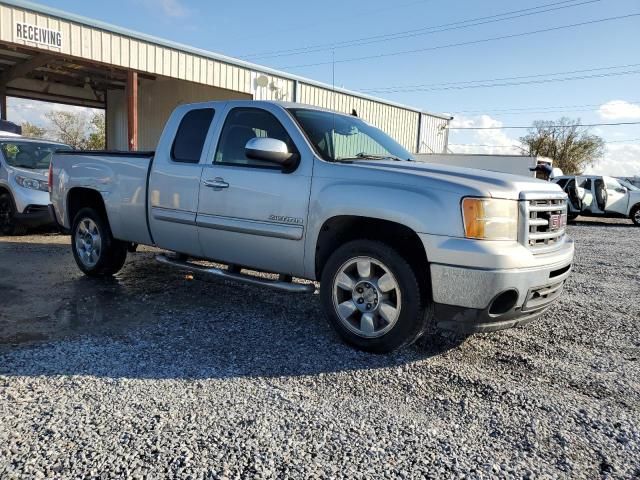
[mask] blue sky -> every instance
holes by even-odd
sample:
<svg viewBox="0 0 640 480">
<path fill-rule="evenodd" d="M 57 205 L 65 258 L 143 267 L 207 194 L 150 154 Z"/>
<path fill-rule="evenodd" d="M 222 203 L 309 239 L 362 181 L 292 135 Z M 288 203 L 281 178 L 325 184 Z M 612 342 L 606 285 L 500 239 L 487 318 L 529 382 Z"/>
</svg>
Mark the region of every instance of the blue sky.
<svg viewBox="0 0 640 480">
<path fill-rule="evenodd" d="M 564 115 L 590 123 L 640 121 L 640 73 L 558 82 L 478 88 L 454 88 L 437 84 L 536 75 L 523 81 L 596 74 L 640 71 L 640 16 L 454 47 L 445 46 L 640 13 L 639 0 L 576 0 L 559 4 L 559 0 L 506 1 L 450 0 L 446 2 L 431 0 L 324 0 L 320 2 L 277 0 L 270 1 L 112 0 L 105 2 L 66 0 L 47 0 L 40 3 L 149 34 L 252 61 L 330 83 L 332 78 L 332 57 L 335 61 L 335 84 L 354 90 L 394 88 L 376 95 L 432 111 L 452 113 L 456 118 L 454 126 L 488 126 L 529 125 L 533 120 L 558 118 Z M 602 173 L 640 174 L 640 125 L 593 128 L 610 143 L 606 158 L 596 169 Z M 509 153 L 517 149 L 457 145 L 513 145 L 523 130 L 485 130 L 481 131 L 452 131 L 450 139 L 454 151 Z M 424 30 L 428 28 L 526 9 L 531 13 L 535 7 L 551 11 L 463 28 Z M 347 42 L 374 36 L 386 36 L 362 42 L 366 44 L 339 48 Z M 293 55 L 282 51 L 317 46 L 316 51 Z M 560 73 L 637 64 L 633 67 L 613 68 L 576 74 Z M 396 38 L 396 33 L 412 31 L 409 38 Z M 380 57 L 349 61 L 343 60 L 373 56 Z M 492 17 L 475 23 L 504 17 Z M 396 53 L 420 49 L 414 53 Z"/>
</svg>

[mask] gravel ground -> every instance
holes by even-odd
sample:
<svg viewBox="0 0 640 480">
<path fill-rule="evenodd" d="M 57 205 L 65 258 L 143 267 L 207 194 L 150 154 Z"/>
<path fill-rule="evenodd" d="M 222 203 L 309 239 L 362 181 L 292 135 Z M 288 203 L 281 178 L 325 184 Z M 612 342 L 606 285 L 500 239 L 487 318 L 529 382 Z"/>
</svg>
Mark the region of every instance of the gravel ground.
<svg viewBox="0 0 640 480">
<path fill-rule="evenodd" d="M 523 328 L 470 337 L 460 344 L 432 336 L 395 355 L 378 356 L 357 352 L 341 344 L 324 321 L 317 296 L 293 296 L 222 282 L 200 282 L 156 264 L 149 248 L 135 254 L 117 278 L 107 283 L 82 277 L 75 268 L 66 237 L 51 235 L 0 239 L 0 477 L 132 477 L 253 478 L 257 477 L 440 478 L 560 477 L 571 478 L 640 478 L 640 254 L 640 229 L 626 223 L 579 222 L 569 228 L 578 245 L 575 270 L 560 301 L 542 319 Z"/>
</svg>

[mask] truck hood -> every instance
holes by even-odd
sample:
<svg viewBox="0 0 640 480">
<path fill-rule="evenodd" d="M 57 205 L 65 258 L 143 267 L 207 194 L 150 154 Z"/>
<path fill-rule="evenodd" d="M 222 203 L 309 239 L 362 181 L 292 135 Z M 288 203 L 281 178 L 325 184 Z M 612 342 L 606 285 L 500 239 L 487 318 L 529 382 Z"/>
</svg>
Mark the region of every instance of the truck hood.
<svg viewBox="0 0 640 480">
<path fill-rule="evenodd" d="M 388 176 L 396 175 L 396 180 L 409 184 L 422 184 L 427 179 L 436 184 L 434 188 L 458 192 L 464 195 L 474 195 L 510 199 L 518 199 L 520 192 L 557 193 L 562 191 L 560 187 L 554 183 L 540 180 L 534 178 L 485 170 L 413 161 L 376 160 L 374 161 L 358 161 L 353 163 L 353 167 L 383 172 Z M 399 177 L 404 177 L 401 181 Z"/>
</svg>

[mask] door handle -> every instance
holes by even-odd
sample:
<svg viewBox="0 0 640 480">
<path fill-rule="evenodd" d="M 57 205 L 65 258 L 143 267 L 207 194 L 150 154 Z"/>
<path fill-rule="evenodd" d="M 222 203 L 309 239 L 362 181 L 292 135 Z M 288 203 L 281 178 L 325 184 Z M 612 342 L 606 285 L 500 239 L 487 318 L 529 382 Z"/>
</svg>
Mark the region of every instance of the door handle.
<svg viewBox="0 0 640 480">
<path fill-rule="evenodd" d="M 208 179 L 203 181 L 203 184 L 207 187 L 218 189 L 228 188 L 229 184 L 219 177 L 217 177 L 213 179 Z"/>
</svg>

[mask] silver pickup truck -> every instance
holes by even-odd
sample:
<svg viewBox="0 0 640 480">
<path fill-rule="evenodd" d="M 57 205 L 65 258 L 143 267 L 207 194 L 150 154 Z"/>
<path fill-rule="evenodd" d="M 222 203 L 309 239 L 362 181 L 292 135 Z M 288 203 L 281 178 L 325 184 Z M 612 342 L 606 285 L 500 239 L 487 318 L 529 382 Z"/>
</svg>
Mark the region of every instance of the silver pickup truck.
<svg viewBox="0 0 640 480">
<path fill-rule="evenodd" d="M 56 221 L 71 234 L 73 254 L 80 269 L 90 276 L 112 275 L 123 267 L 128 250 L 137 244 L 154 245 L 176 253 L 157 256 L 158 261 L 200 274 L 216 276 L 292 292 L 312 293 L 314 283 L 292 281 L 292 277 L 320 281 L 320 299 L 332 325 L 346 342 L 368 351 L 387 352 L 409 344 L 433 327 L 471 333 L 512 327 L 536 319 L 559 296 L 573 264 L 574 242 L 565 234 L 567 198 L 557 185 L 524 177 L 416 162 L 396 141 L 359 118 L 299 104 L 253 101 L 231 101 L 182 105 L 173 112 L 154 152 L 71 152 L 55 154 L 49 178 L 52 184 L 51 197 Z M 202 265 L 206 259 L 225 266 Z M 279 274 L 266 277 L 255 272 Z"/>
</svg>

